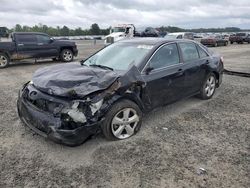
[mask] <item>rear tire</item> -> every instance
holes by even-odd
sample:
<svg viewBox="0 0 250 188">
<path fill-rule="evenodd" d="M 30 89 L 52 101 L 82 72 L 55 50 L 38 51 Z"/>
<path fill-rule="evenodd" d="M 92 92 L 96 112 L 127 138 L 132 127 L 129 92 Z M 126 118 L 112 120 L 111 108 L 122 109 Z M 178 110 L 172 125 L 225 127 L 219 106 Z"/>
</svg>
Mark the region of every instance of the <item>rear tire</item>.
<svg viewBox="0 0 250 188">
<path fill-rule="evenodd" d="M 209 73 L 206 77 L 201 87 L 199 97 L 204 100 L 210 99 L 214 95 L 216 88 L 216 79 L 217 81 L 215 74 L 213 73 Z"/>
<path fill-rule="evenodd" d="M 101 124 L 102 131 L 105 137 L 109 140 L 121 140 L 129 138 L 134 135 L 138 132 L 141 126 L 142 113 L 139 107 L 133 102 L 129 100 L 121 100 L 114 104 L 113 105 L 109 110 L 105 116 L 105 119 L 102 125 Z"/>
<path fill-rule="evenodd" d="M 61 61 L 65 62 L 69 62 L 73 61 L 73 54 L 72 50 L 68 49 L 63 49 L 60 54 L 60 57 Z"/>
<path fill-rule="evenodd" d="M 0 53 L 0 68 L 6 68 L 9 64 L 10 60 L 8 56 L 4 53 Z"/>
</svg>

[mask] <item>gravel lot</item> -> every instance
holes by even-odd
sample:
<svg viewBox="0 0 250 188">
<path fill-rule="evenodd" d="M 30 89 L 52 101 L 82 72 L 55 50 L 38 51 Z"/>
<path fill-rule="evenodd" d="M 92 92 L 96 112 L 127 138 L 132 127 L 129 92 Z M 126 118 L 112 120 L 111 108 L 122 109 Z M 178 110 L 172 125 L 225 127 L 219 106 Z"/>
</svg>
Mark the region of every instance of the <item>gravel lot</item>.
<svg viewBox="0 0 250 188">
<path fill-rule="evenodd" d="M 72 148 L 56 144 L 35 134 L 23 125 L 17 116 L 16 107 L 17 93 L 22 84 L 31 79 L 32 73 L 39 68 L 58 63 L 49 61 L 44 61 L 34 64 L 29 61 L 24 62 L 0 70 L 0 153 L 1 157 L 0 166 L 0 187 L 129 187 L 212 187 L 250 187 L 250 154 L 249 150 L 250 142 L 250 78 L 225 75 L 223 83 L 211 100 L 203 101 L 194 97 L 186 99 L 165 107 L 159 108 L 145 116 L 141 131 L 135 136 L 127 140 L 114 142 L 106 141 L 101 134 L 91 139 L 81 146 Z M 231 70 L 242 70 L 250 72 L 250 45 L 231 45 L 227 47 L 211 48 L 221 53 L 225 59 L 225 67 Z M 80 52 L 78 59 L 84 58 L 103 46 L 102 41 L 98 41 L 97 45 L 93 46 L 92 41 L 78 42 Z"/>
</svg>

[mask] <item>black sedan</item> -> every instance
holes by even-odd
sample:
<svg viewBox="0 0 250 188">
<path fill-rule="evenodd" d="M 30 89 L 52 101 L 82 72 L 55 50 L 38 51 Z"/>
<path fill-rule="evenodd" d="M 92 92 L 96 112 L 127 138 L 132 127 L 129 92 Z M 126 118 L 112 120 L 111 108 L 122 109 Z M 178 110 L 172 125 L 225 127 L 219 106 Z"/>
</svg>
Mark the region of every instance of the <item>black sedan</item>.
<svg viewBox="0 0 250 188">
<path fill-rule="evenodd" d="M 36 132 L 57 142 L 72 146 L 79 145 L 92 135 L 102 131 L 106 138 L 112 140 L 120 140 L 128 138 L 132 136 L 139 131 L 142 123 L 142 116 L 154 108 L 171 103 L 183 98 L 195 95 L 199 95 L 201 99 L 209 99 L 214 95 L 216 88 L 222 83 L 223 59 L 219 56 L 213 54 L 204 46 L 193 41 L 185 40 L 169 40 L 158 38 L 138 38 L 136 39 L 124 40 L 108 46 L 98 52 L 80 63 L 62 64 L 43 68 L 35 72 L 31 81 L 24 85 L 20 91 L 17 104 L 19 116 L 24 123 Z"/>
</svg>

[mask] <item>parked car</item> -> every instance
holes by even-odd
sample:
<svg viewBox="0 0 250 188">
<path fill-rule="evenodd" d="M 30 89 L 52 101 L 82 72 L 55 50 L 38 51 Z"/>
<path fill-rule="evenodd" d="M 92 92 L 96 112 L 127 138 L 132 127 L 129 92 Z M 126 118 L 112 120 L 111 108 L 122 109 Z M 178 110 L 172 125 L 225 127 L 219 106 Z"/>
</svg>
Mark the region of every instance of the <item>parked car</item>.
<svg viewBox="0 0 250 188">
<path fill-rule="evenodd" d="M 229 39 L 230 43 L 233 44 L 235 42 L 239 44 L 243 44 L 245 42 L 250 43 L 250 34 L 245 32 L 240 32 L 242 33 L 237 33 L 230 36 Z"/>
<path fill-rule="evenodd" d="M 206 46 L 215 46 L 213 47 L 222 46 L 227 46 L 228 44 L 228 40 L 227 40 L 221 35 L 212 35 L 205 38 L 202 38 L 200 41 L 200 43 Z"/>
<path fill-rule="evenodd" d="M 194 40 L 194 34 L 191 32 L 178 32 L 174 33 L 169 33 L 163 38 L 170 39 L 187 39 Z"/>
<path fill-rule="evenodd" d="M 142 37 L 159 37 L 160 35 L 159 36 L 159 31 L 154 28 L 150 27 L 149 27 L 145 28 L 145 30 L 139 35 Z"/>
<path fill-rule="evenodd" d="M 8 35 L 8 29 L 5 27 L 0 27 L 0 38 L 3 37 L 8 37 L 9 33 Z"/>
<path fill-rule="evenodd" d="M 72 146 L 79 145 L 92 135 L 102 131 L 106 138 L 112 140 L 122 140 L 130 137 L 137 133 L 141 127 L 143 114 L 148 112 L 157 107 L 171 103 L 184 98 L 198 94 L 201 99 L 210 99 L 214 94 L 217 87 L 219 87 L 222 81 L 223 63 L 221 56 L 215 55 L 202 45 L 194 41 L 186 40 L 168 40 L 161 38 L 136 38 L 119 41 L 106 47 L 80 63 L 62 64 L 42 68 L 36 71 L 33 76 L 31 81 L 25 84 L 20 90 L 17 105 L 19 117 L 26 125 L 39 134 L 49 138 L 57 142 Z"/>
<path fill-rule="evenodd" d="M 78 51 L 75 42 L 68 41 L 56 40 L 52 38 L 48 35 L 43 33 L 29 32 L 15 32 L 11 34 L 11 42 L 0 42 L 0 68 L 7 67 L 10 61 L 34 58 L 36 59 L 41 58 L 51 58 L 55 60 L 57 58 L 65 62 L 71 62 L 74 56 L 77 56 Z"/>
</svg>

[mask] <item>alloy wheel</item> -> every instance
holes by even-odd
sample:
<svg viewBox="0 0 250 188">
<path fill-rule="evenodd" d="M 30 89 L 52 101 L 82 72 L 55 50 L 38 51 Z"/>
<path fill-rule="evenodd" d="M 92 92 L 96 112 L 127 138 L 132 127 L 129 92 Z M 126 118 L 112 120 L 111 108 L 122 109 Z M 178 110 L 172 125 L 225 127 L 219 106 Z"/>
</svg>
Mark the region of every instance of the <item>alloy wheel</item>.
<svg viewBox="0 0 250 188">
<path fill-rule="evenodd" d="M 63 54 L 63 56 L 64 60 L 69 61 L 71 61 L 73 56 L 71 51 L 67 50 L 65 50 Z"/>
<path fill-rule="evenodd" d="M 205 92 L 207 96 L 208 97 L 212 96 L 215 90 L 215 85 L 216 85 L 214 76 L 211 76 L 207 79 L 205 87 Z"/>
<path fill-rule="evenodd" d="M 135 132 L 136 127 L 140 120 L 140 119 L 136 111 L 132 108 L 125 108 L 116 113 L 111 122 L 111 129 L 114 136 L 119 139 L 125 139 L 131 137 Z"/>
<path fill-rule="evenodd" d="M 0 67 L 5 67 L 7 65 L 8 61 L 8 60 L 5 56 L 1 55 L 0 56 Z"/>
</svg>

